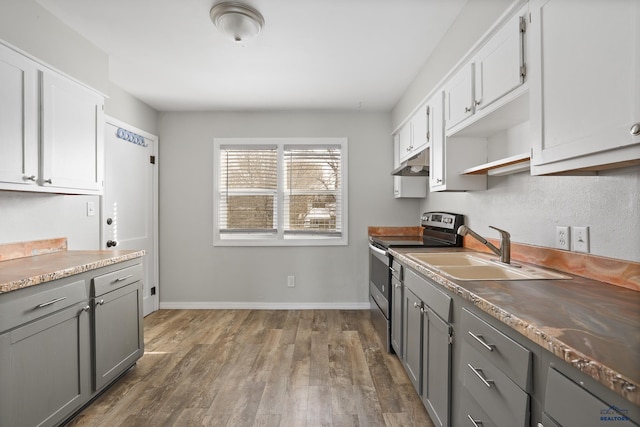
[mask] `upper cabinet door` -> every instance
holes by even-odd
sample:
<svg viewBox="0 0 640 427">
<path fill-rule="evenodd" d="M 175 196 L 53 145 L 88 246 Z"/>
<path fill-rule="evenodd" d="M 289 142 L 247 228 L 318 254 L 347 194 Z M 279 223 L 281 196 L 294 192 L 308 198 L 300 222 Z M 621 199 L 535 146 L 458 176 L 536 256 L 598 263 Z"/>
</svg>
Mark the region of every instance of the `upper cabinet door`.
<svg viewBox="0 0 640 427">
<path fill-rule="evenodd" d="M 35 186 L 38 176 L 38 121 L 37 112 L 38 101 L 37 86 L 37 72 L 35 64 L 23 56 L 5 47 L 0 45 L 0 182 L 15 185 L 12 189 L 18 189 L 22 187 Z"/>
<path fill-rule="evenodd" d="M 41 185 L 50 187 L 86 190 L 98 192 L 102 190 L 103 180 L 103 156 L 104 122 L 103 97 L 65 78 L 43 70 L 42 75 L 42 138 Z"/>
<path fill-rule="evenodd" d="M 476 111 L 484 109 L 495 101 L 521 85 L 524 81 L 524 36 L 526 8 L 518 14 L 512 17 L 478 52 L 473 58 L 475 79 L 474 104 Z"/>
<path fill-rule="evenodd" d="M 445 117 L 446 129 L 450 129 L 468 117 L 472 115 L 474 110 L 473 79 L 473 63 L 469 62 L 448 81 L 444 89 L 445 95 Z"/>
<path fill-rule="evenodd" d="M 640 157 L 640 133 L 633 135 L 632 128 L 640 119 L 640 2 L 636 0 L 585 1 L 573 0 L 532 0 L 531 50 L 534 66 L 531 70 L 531 122 L 533 151 L 532 174 L 544 174 L 575 170 L 594 170 L 636 163 Z"/>
<path fill-rule="evenodd" d="M 429 123 L 430 110 L 428 104 L 422 104 L 411 119 L 411 123 L 413 131 L 412 151 L 412 155 L 420 152 L 428 146 L 430 136 L 429 133 Z"/>
</svg>

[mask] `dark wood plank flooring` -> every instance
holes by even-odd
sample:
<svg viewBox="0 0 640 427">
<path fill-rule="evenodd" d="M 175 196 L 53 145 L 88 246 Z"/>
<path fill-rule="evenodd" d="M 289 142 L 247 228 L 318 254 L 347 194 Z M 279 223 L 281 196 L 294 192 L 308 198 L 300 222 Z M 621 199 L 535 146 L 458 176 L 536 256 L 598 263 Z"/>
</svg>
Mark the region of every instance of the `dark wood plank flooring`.
<svg viewBox="0 0 640 427">
<path fill-rule="evenodd" d="M 324 426 L 433 426 L 397 357 L 386 353 L 374 331 L 367 311 L 323 310 L 288 311 L 282 310 L 160 310 L 145 318 L 145 354 L 129 372 L 71 421 L 70 426 Z"/>
</svg>

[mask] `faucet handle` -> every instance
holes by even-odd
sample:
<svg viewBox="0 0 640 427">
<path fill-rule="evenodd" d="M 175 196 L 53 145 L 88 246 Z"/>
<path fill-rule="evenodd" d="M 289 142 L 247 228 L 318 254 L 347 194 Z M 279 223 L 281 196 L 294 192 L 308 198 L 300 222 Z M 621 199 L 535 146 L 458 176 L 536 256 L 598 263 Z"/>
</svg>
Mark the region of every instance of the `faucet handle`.
<svg viewBox="0 0 640 427">
<path fill-rule="evenodd" d="M 493 226 L 489 226 L 489 228 L 491 228 L 499 232 L 501 236 L 501 238 L 505 239 L 509 239 L 510 237 L 510 233 L 506 231 Z"/>
</svg>

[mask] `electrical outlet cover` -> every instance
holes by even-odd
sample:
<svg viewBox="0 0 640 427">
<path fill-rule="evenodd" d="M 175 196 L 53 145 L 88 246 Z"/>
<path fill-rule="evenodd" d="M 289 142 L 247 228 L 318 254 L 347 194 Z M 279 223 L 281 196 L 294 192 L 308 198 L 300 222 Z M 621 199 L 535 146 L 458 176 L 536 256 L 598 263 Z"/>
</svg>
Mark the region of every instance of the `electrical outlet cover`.
<svg viewBox="0 0 640 427">
<path fill-rule="evenodd" d="M 573 250 L 576 252 L 589 253 L 590 248 L 589 239 L 589 226 L 573 226 L 572 229 L 572 236 Z"/>
<path fill-rule="evenodd" d="M 555 241 L 556 243 L 555 247 L 559 249 L 568 250 L 571 248 L 570 243 L 570 231 L 568 226 L 556 226 L 556 237 Z"/>
</svg>

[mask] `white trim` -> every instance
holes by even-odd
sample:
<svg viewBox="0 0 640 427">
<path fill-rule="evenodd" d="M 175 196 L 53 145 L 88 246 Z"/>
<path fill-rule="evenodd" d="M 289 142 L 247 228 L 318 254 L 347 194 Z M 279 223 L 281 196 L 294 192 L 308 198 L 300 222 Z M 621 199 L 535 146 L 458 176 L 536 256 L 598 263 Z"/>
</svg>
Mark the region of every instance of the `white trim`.
<svg viewBox="0 0 640 427">
<path fill-rule="evenodd" d="M 370 310 L 370 302 L 334 303 L 290 303 L 246 302 L 169 302 L 160 302 L 160 309 L 249 309 L 272 310 Z"/>
</svg>

